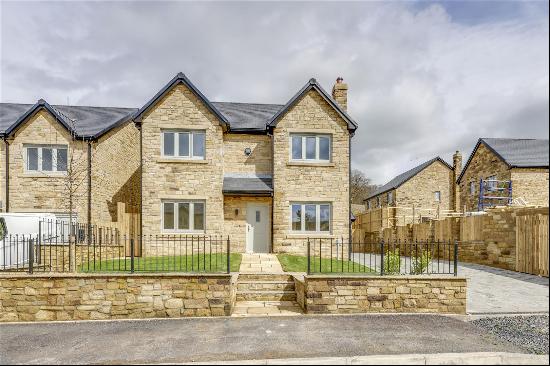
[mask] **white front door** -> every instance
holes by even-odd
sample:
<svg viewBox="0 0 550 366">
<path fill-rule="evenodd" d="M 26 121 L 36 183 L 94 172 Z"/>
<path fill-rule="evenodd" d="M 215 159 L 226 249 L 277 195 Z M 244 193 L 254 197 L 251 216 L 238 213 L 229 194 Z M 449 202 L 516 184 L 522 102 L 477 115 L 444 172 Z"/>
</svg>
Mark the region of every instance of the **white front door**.
<svg viewBox="0 0 550 366">
<path fill-rule="evenodd" d="M 247 222 L 246 226 L 247 234 L 247 242 L 246 249 L 248 253 L 269 253 L 270 249 L 270 229 L 269 224 L 270 220 L 269 213 L 269 206 L 265 204 L 248 203 L 247 208 Z"/>
</svg>

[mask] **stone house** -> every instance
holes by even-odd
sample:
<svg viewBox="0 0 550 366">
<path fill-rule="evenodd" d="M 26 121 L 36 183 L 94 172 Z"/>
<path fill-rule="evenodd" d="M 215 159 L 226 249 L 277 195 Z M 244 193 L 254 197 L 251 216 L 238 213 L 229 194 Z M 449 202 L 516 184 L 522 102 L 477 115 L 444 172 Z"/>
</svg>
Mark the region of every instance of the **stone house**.
<svg viewBox="0 0 550 366">
<path fill-rule="evenodd" d="M 511 203 L 532 206 L 548 206 L 549 194 L 549 140 L 544 139 L 480 138 L 477 143 L 457 181 L 460 192 L 460 201 L 465 211 L 475 211 L 492 206 L 503 206 Z M 483 190 L 482 202 L 480 202 L 480 194 Z"/>
<path fill-rule="evenodd" d="M 304 253 L 306 237 L 340 238 L 346 241 L 350 234 L 350 143 L 357 126 L 347 113 L 347 85 L 339 78 L 330 95 L 312 78 L 285 104 L 268 104 L 212 102 L 183 74 L 179 73 L 140 109 L 95 107 L 52 106 L 42 100 L 34 105 L 4 103 L 0 105 L 0 197 L 3 210 L 15 212 L 67 212 L 67 199 L 64 184 L 71 158 L 83 163 L 84 181 L 75 195 L 79 221 L 103 224 L 116 221 L 116 202 L 123 202 L 141 213 L 141 230 L 144 235 L 186 235 L 190 234 L 230 236 L 233 251 Z"/>
<path fill-rule="evenodd" d="M 306 237 L 348 238 L 350 231 L 350 140 L 358 125 L 347 115 L 347 85 L 338 79 L 331 96 L 312 78 L 285 104 L 266 104 L 211 102 L 200 92 L 186 76 L 180 72 L 134 115 L 134 120 L 141 134 L 142 158 L 142 229 L 144 234 L 178 234 L 193 233 L 230 236 L 233 250 L 241 252 L 305 252 Z"/>
<path fill-rule="evenodd" d="M 392 219 L 397 220 L 396 224 L 404 224 L 413 213 L 413 208 L 419 216 L 424 212 L 431 211 L 433 216 L 438 211 L 456 210 L 458 193 L 454 183 L 457 173 L 461 168 L 462 157 L 458 151 L 453 157 L 453 167 L 438 156 L 419 165 L 395 177 L 377 189 L 364 200 L 367 212 L 384 207 L 394 207 L 391 213 Z"/>
<path fill-rule="evenodd" d="M 74 202 L 73 211 L 79 222 L 90 222 L 98 224 L 107 224 L 117 220 L 117 202 L 138 205 L 139 201 L 139 135 L 130 117 L 137 109 L 123 108 L 71 106 L 51 105 L 42 99 L 35 104 L 0 103 L 0 154 L 0 194 L 1 210 L 5 212 L 49 212 L 65 219 L 69 212 L 70 195 Z"/>
</svg>

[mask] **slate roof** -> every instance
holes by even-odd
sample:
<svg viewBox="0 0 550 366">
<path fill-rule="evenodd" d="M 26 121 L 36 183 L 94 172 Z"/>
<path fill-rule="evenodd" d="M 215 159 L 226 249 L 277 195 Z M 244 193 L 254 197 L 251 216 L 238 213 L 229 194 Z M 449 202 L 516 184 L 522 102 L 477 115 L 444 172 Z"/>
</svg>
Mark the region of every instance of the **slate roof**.
<svg viewBox="0 0 550 366">
<path fill-rule="evenodd" d="M 222 190 L 224 194 L 238 194 L 242 195 L 251 194 L 257 195 L 262 194 L 269 195 L 273 192 L 272 177 L 231 177 L 225 176 L 223 182 L 223 188 Z"/>
<path fill-rule="evenodd" d="M 244 103 L 222 102 L 212 102 L 213 105 L 226 117 L 230 124 L 230 130 L 235 131 L 243 131 L 248 130 L 265 131 L 267 123 L 283 106 L 279 104 L 266 104 Z"/>
<path fill-rule="evenodd" d="M 389 191 L 397 188 L 415 176 L 434 162 L 439 161 L 452 170 L 453 168 L 446 162 L 438 156 L 411 169 L 395 177 L 387 183 L 380 187 L 368 196 L 365 201 L 372 198 Z"/>
<path fill-rule="evenodd" d="M 40 101 L 36 105 L 27 104 L 5 103 L 0 103 L 0 134 L 8 133 L 16 127 L 16 124 L 20 123 L 23 116 L 33 108 L 45 107 L 46 109 L 51 108 L 51 112 L 55 114 L 65 126 L 74 129 L 78 137 L 96 137 L 116 126 L 116 125 L 129 119 L 137 110 L 136 108 L 100 107 L 82 106 L 48 105 L 44 101 Z"/>
<path fill-rule="evenodd" d="M 482 143 L 511 168 L 549 168 L 549 139 L 523 139 L 501 138 L 480 138 L 471 154 L 458 179 L 459 183 L 477 150 Z"/>
</svg>

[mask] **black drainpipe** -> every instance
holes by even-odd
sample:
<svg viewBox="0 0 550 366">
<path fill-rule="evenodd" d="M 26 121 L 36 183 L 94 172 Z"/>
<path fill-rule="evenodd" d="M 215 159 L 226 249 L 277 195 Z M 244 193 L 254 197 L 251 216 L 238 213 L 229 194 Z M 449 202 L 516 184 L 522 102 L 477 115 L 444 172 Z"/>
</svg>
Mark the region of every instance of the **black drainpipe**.
<svg viewBox="0 0 550 366">
<path fill-rule="evenodd" d="M 5 212 L 9 212 L 9 159 L 9 145 L 8 141 L 6 137 L 4 137 L 5 149 L 5 202 Z"/>
<path fill-rule="evenodd" d="M 351 164 L 351 141 L 352 135 L 350 132 L 349 137 L 349 154 L 348 152 L 349 157 L 348 168 L 349 172 L 348 183 L 348 191 L 349 213 L 349 218 L 348 216 L 349 224 L 349 234 L 348 232 L 349 238 L 349 243 L 353 242 L 352 241 L 352 227 L 351 214 L 352 216 L 351 207 L 352 207 L 351 200 L 351 177 L 352 173 Z"/>
<path fill-rule="evenodd" d="M 140 209 L 139 226 L 140 230 L 139 235 L 143 235 L 143 218 L 142 220 L 143 214 L 143 155 L 142 122 L 138 122 L 140 123 L 135 125 L 139 129 L 140 137 Z M 140 239 L 140 244 L 141 246 L 142 242 Z"/>
<path fill-rule="evenodd" d="M 271 245 L 270 252 L 272 253 L 274 252 L 273 248 L 274 248 L 274 209 L 275 202 L 274 197 L 275 189 L 275 185 L 274 162 L 274 134 L 272 129 L 271 132 L 268 129 L 268 136 L 270 136 L 271 143 L 272 163 L 272 167 L 271 171 L 272 175 L 272 185 L 273 191 L 271 194 L 272 201 L 271 204 L 271 239 Z"/>
<path fill-rule="evenodd" d="M 88 139 L 87 147 L 88 157 L 87 155 L 88 165 L 88 173 L 87 171 L 88 179 L 88 189 L 87 216 L 88 226 L 89 228 L 92 223 L 92 191 L 91 193 L 92 187 L 92 159 L 91 155 L 92 151 L 92 141 Z"/>
</svg>

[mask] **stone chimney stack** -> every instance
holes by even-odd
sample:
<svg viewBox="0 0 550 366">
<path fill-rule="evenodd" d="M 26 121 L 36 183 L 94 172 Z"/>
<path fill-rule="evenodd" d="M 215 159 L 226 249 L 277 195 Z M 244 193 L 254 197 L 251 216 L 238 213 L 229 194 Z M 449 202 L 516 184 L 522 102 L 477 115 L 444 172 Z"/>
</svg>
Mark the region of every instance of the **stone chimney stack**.
<svg viewBox="0 0 550 366">
<path fill-rule="evenodd" d="M 333 87 L 332 92 L 332 96 L 333 98 L 339 105 L 344 111 L 347 111 L 347 100 L 348 86 L 347 84 L 343 82 L 343 78 L 342 77 L 338 77 L 334 86 Z"/>
<path fill-rule="evenodd" d="M 453 209 L 457 212 L 461 210 L 460 195 L 460 188 L 457 182 L 458 178 L 462 171 L 462 154 L 457 150 L 453 156 L 453 180 L 452 184 L 453 190 Z"/>
</svg>

